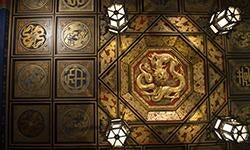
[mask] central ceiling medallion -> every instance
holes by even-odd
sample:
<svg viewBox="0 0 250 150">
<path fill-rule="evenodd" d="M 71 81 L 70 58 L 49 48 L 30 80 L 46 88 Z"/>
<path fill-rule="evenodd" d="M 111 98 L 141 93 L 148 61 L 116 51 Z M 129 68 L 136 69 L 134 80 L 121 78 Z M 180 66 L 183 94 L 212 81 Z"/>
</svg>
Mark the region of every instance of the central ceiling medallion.
<svg viewBox="0 0 250 150">
<path fill-rule="evenodd" d="M 157 35 L 151 36 L 144 36 L 120 61 L 121 66 L 120 83 L 121 81 L 120 88 L 121 89 L 120 96 L 147 121 L 172 121 L 183 122 L 190 112 L 202 101 L 205 94 L 206 94 L 205 83 L 205 60 L 180 36 L 161 36 Z"/>
<path fill-rule="evenodd" d="M 173 49 L 167 49 L 163 50 L 149 50 L 139 59 L 135 63 L 133 71 L 134 75 L 133 76 L 133 88 L 137 95 L 143 99 L 149 106 L 172 105 L 177 101 L 180 100 L 181 96 L 185 93 L 189 84 L 188 82 L 187 63 L 184 63 L 184 59 L 182 60 L 178 59 L 173 52 L 170 51 Z"/>
</svg>

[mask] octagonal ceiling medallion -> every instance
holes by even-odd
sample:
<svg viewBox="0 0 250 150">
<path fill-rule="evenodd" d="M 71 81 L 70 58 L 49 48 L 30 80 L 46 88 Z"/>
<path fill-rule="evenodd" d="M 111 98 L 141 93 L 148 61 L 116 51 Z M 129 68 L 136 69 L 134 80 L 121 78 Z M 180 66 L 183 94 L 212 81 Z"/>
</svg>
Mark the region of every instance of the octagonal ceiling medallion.
<svg viewBox="0 0 250 150">
<path fill-rule="evenodd" d="M 126 56 L 121 59 L 121 97 L 137 110 L 142 117 L 147 121 L 182 121 L 187 115 L 202 99 L 205 94 L 205 78 L 204 74 L 205 70 L 204 59 L 198 55 L 194 49 L 189 45 L 179 36 L 160 36 L 158 35 L 154 36 L 144 36 L 136 46 L 132 48 L 130 52 Z"/>
<path fill-rule="evenodd" d="M 191 71 L 190 73 L 191 68 L 188 68 L 188 62 L 184 59 L 178 59 L 182 57 L 177 55 L 176 55 L 173 48 L 168 48 L 164 49 L 146 49 L 142 55 L 139 55 L 139 58 L 136 58 L 132 65 L 131 69 L 132 93 L 140 100 L 149 108 L 156 109 L 163 108 L 170 109 L 172 108 L 183 100 L 191 90 L 190 83 Z"/>
</svg>

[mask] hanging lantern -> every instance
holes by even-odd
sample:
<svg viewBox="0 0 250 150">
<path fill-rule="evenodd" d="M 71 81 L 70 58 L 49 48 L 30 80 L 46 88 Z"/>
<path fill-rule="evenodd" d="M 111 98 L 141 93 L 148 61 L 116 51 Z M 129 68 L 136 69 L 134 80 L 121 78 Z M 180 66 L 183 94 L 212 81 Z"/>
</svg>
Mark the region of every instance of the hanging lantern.
<svg viewBox="0 0 250 150">
<path fill-rule="evenodd" d="M 110 32 L 115 33 L 117 34 L 122 32 L 126 30 L 128 26 L 128 20 L 125 9 L 124 5 L 115 3 L 113 4 L 109 7 L 108 6 L 107 13 L 107 21 L 109 29 Z"/>
<path fill-rule="evenodd" d="M 223 118 L 216 118 L 214 126 L 213 126 L 215 134 L 217 135 L 219 139 L 227 141 L 231 141 L 236 142 L 238 143 L 243 142 L 247 140 L 249 135 L 248 134 L 246 125 L 243 125 L 243 124 L 239 122 L 235 119 L 231 117 L 225 117 Z"/>
<path fill-rule="evenodd" d="M 241 19 L 241 15 L 240 17 L 241 12 L 239 8 L 235 8 L 230 6 L 227 9 L 220 11 L 217 12 L 212 15 L 210 20 L 209 25 L 212 31 L 216 34 L 222 35 L 223 34 L 227 34 Z"/>
<path fill-rule="evenodd" d="M 114 119 L 113 121 L 112 119 L 107 130 L 106 135 L 108 142 L 114 147 L 123 147 L 130 133 L 130 130 L 127 124 L 121 119 Z"/>
</svg>

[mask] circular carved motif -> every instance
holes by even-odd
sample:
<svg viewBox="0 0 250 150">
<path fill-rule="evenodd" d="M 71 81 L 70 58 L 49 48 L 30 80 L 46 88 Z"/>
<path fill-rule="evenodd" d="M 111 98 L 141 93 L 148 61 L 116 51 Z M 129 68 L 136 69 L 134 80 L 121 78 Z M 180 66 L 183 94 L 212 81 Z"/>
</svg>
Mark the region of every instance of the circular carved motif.
<svg viewBox="0 0 250 150">
<path fill-rule="evenodd" d="M 72 65 L 68 65 L 63 71 L 61 75 L 61 83 L 64 89 L 69 92 L 72 93 L 80 93 L 84 91 L 88 86 L 89 85 L 90 75 L 86 68 L 83 66 L 79 64 L 70 64 Z"/>
<path fill-rule="evenodd" d="M 73 22 L 71 23 L 70 23 L 63 29 L 62 34 L 62 40 L 65 45 L 69 48 L 74 50 L 78 50 L 83 48 L 87 45 L 90 40 L 91 36 L 91 33 L 88 27 L 84 23 L 80 22 Z"/>
<path fill-rule="evenodd" d="M 45 127 L 44 119 L 42 114 L 41 113 L 41 112 L 34 110 L 28 110 L 24 112 L 23 112 L 18 119 L 17 123 L 18 127 L 18 129 L 21 133 L 23 135 L 30 138 L 36 137 L 40 135 L 43 131 Z"/>
<path fill-rule="evenodd" d="M 39 9 L 43 7 L 48 1 L 49 0 L 23 0 L 23 4 L 30 9 Z"/>
<path fill-rule="evenodd" d="M 21 31 L 20 36 L 20 41 L 23 46 L 28 49 L 35 49 L 39 48 L 43 46 L 46 40 L 46 36 L 47 34 L 45 28 L 39 24 L 36 24 L 32 23 L 32 24 L 25 25 Z"/>
<path fill-rule="evenodd" d="M 25 91 L 37 91 L 44 87 L 44 86 L 47 82 L 47 75 L 45 71 L 42 67 L 41 67 L 37 65 L 33 64 L 31 65 L 27 65 L 22 68 L 19 72 L 18 75 L 17 82 L 20 88 L 24 90 Z"/>
<path fill-rule="evenodd" d="M 136 84 L 138 88 L 140 91 L 141 95 L 149 97 L 149 100 L 155 102 L 159 102 L 163 100 L 167 100 L 171 102 L 172 100 L 180 97 L 181 96 L 181 92 L 185 89 L 186 85 L 186 80 L 184 76 L 184 70 L 182 64 L 178 61 L 176 57 L 171 55 L 172 54 L 164 53 L 150 53 L 147 58 L 147 62 L 141 62 L 139 65 L 138 70 L 139 68 L 139 73 L 136 78 Z"/>
<path fill-rule="evenodd" d="M 90 0 L 64 0 L 64 3 L 68 6 L 72 8 L 80 8 L 84 7 L 88 4 Z"/>
<path fill-rule="evenodd" d="M 90 123 L 90 121 L 88 115 L 83 111 L 79 109 L 72 109 L 68 111 L 64 114 L 63 121 L 63 132 L 67 135 L 73 137 L 81 137 L 85 135 L 89 129 Z"/>
</svg>

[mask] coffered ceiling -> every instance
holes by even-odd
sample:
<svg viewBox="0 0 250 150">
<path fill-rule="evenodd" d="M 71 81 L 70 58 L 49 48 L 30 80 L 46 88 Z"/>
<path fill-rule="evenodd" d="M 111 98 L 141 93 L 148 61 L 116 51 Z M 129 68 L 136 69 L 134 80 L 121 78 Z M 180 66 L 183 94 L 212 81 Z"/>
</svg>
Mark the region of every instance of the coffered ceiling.
<svg viewBox="0 0 250 150">
<path fill-rule="evenodd" d="M 111 148 L 105 137 L 106 128 L 110 119 L 123 116 L 125 120 L 131 128 L 131 134 L 127 142 L 126 149 L 139 150 L 171 149 L 176 150 L 232 150 L 240 148 L 247 149 L 247 144 L 235 144 L 219 141 L 209 129 L 215 116 L 236 115 L 249 124 L 250 105 L 249 101 L 250 83 L 250 41 L 249 8 L 248 1 L 220 0 L 125 0 L 125 6 L 128 10 L 129 26 L 127 30 L 118 36 L 108 32 L 104 17 L 105 9 L 114 1 L 108 0 L 41 0 L 37 1 L 29 0 L 13 0 L 11 7 L 11 17 L 8 57 L 8 84 L 7 88 L 8 120 L 8 149 L 14 149 L 76 149 L 107 149 Z M 229 36 L 215 36 L 208 27 L 208 19 L 214 11 L 224 8 L 229 5 L 240 7 L 244 12 L 243 20 Z"/>
</svg>

